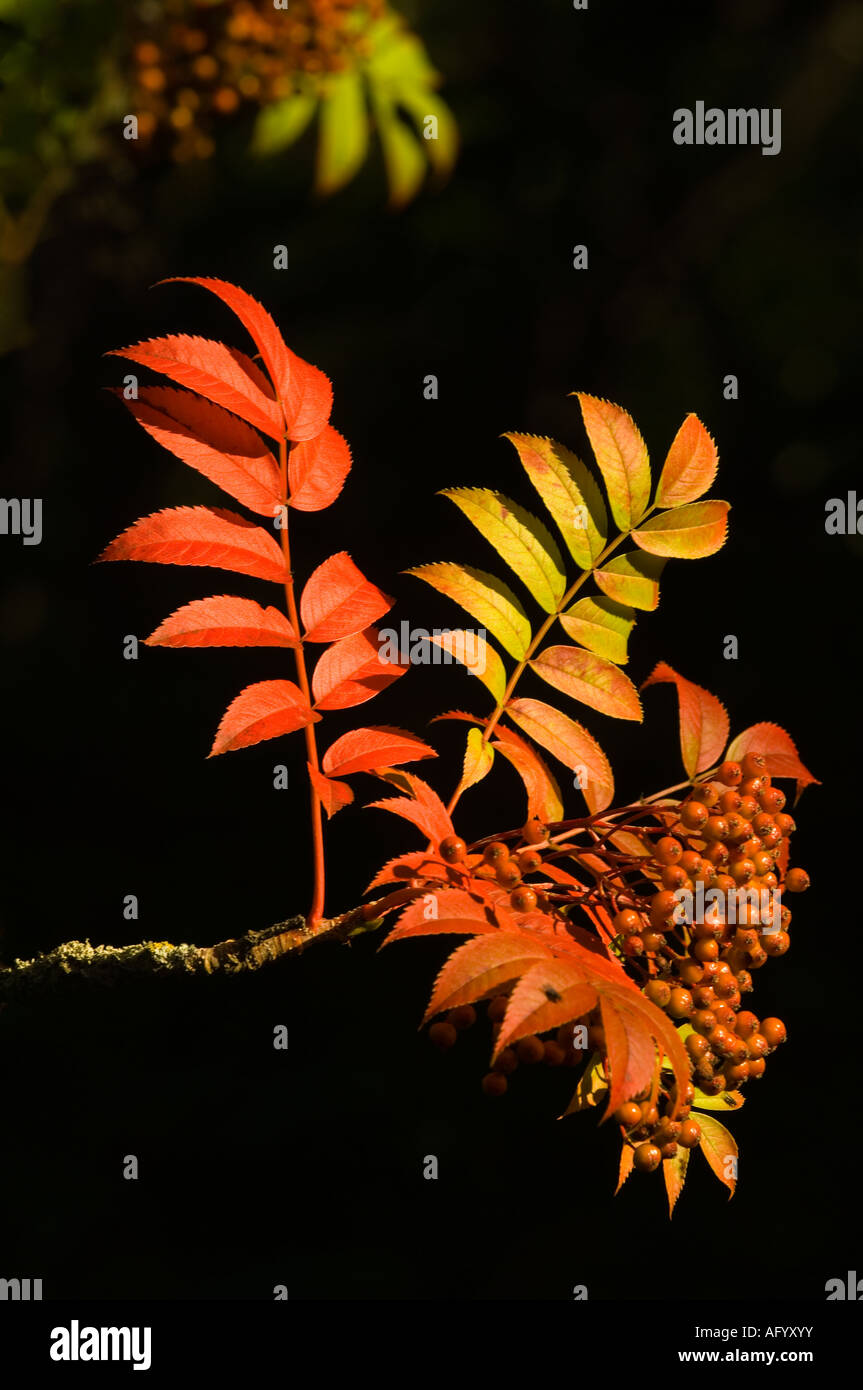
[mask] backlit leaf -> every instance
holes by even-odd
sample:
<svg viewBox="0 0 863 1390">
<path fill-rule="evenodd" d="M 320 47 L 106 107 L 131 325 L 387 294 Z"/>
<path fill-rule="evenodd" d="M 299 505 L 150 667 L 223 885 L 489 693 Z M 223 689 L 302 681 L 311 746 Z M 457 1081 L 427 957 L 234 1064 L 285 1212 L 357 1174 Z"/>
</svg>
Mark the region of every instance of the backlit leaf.
<svg viewBox="0 0 863 1390">
<path fill-rule="evenodd" d="M 121 398 L 134 417 L 156 441 L 256 513 L 272 518 L 276 514 L 283 498 L 278 462 L 260 435 L 246 423 L 219 406 L 191 392 L 164 387 L 142 387 L 136 399 Z"/>
<path fill-rule="evenodd" d="M 507 714 L 532 739 L 571 769 L 579 772 L 582 790 L 591 813 L 603 810 L 611 803 L 614 789 L 613 775 L 607 757 L 588 731 L 566 715 L 541 701 L 530 699 L 514 699 L 507 706 Z"/>
<path fill-rule="evenodd" d="M 724 544 L 727 534 L 729 503 L 718 500 L 707 500 L 686 505 L 651 517 L 638 529 L 632 531 L 632 538 L 643 550 L 658 556 L 687 559 L 702 558 L 716 553 Z"/>
<path fill-rule="evenodd" d="M 255 601 L 239 597 L 224 595 L 190 602 L 166 618 L 144 642 L 149 646 L 181 647 L 264 646 L 287 647 L 297 645 L 297 637 L 283 613 L 274 607 L 263 608 Z"/>
<path fill-rule="evenodd" d="M 332 386 L 325 374 L 298 356 L 287 347 L 278 328 L 270 315 L 254 297 L 238 287 L 223 280 L 205 277 L 172 277 L 160 283 L 186 282 L 200 286 L 214 294 L 233 311 L 254 341 L 267 369 L 280 402 L 278 436 L 285 434 L 292 441 L 308 440 L 319 434 L 328 422 L 332 406 Z"/>
<path fill-rule="evenodd" d="M 553 517 L 576 564 L 583 569 L 590 569 L 607 543 L 607 514 L 600 487 L 590 471 L 576 455 L 551 439 L 508 432 L 504 437 L 513 443 L 528 476 Z"/>
<path fill-rule="evenodd" d="M 570 1114 L 598 1107 L 608 1090 L 608 1083 L 605 1077 L 601 1055 L 595 1051 L 590 1058 L 567 1108 L 559 1118 L 563 1118 Z"/>
<path fill-rule="evenodd" d="M 430 634 L 430 640 L 459 662 L 485 685 L 497 703 L 503 700 L 506 687 L 506 673 L 503 662 L 498 653 L 479 631 L 454 629 Z"/>
<path fill-rule="evenodd" d="M 410 569 L 406 572 L 423 580 L 458 604 L 496 637 L 505 650 L 518 661 L 526 655 L 531 638 L 531 627 L 523 608 L 510 589 L 494 576 L 470 567 L 447 562 L 441 562 Z"/>
<path fill-rule="evenodd" d="M 552 686 L 575 699 L 612 717 L 641 721 L 643 714 L 637 690 L 628 677 L 613 663 L 580 647 L 552 646 L 544 649 L 538 657 L 529 662 L 530 667 Z"/>
<path fill-rule="evenodd" d="M 738 1147 L 733 1135 L 717 1120 L 711 1115 L 699 1113 L 698 1122 L 702 1132 L 700 1148 L 712 1170 L 719 1179 L 729 1190 L 729 1194 L 733 1197 L 736 1186 Z"/>
<path fill-rule="evenodd" d="M 621 531 L 629 531 L 640 519 L 649 504 L 651 479 L 647 448 L 641 435 L 630 415 L 620 407 L 602 399 L 582 393 L 575 393 L 578 397 L 586 429 L 598 466 L 606 485 L 612 514 Z"/>
<path fill-rule="evenodd" d="M 685 770 L 690 778 L 719 761 L 728 736 L 729 726 L 728 716 L 721 702 L 707 690 L 685 679 L 664 662 L 660 662 L 642 685 L 642 689 L 657 683 L 672 683 L 677 687 L 679 706 L 681 751 Z"/>
<path fill-rule="evenodd" d="M 352 730 L 341 737 L 327 750 L 322 761 L 322 770 L 329 777 L 345 776 L 358 772 L 368 772 L 437 755 L 434 749 L 412 734 L 395 728 L 380 726 Z"/>
<path fill-rule="evenodd" d="M 528 795 L 528 816 L 538 816 L 541 822 L 548 824 L 562 820 L 564 815 L 563 804 L 557 782 L 536 750 L 525 740 L 499 722 L 495 730 L 494 746 L 515 768 L 522 780 Z"/>
<path fill-rule="evenodd" d="M 635 623 L 636 616 L 633 609 L 603 596 L 598 598 L 587 597 L 579 600 L 558 619 L 569 637 L 597 654 L 617 664 L 625 664 L 628 659 L 627 645 L 629 635 Z"/>
<path fill-rule="evenodd" d="M 655 502 L 661 508 L 678 507 L 694 501 L 710 488 L 715 478 L 718 466 L 718 452 L 712 438 L 696 415 L 688 414 L 673 441 L 663 467 L 657 488 Z"/>
<path fill-rule="evenodd" d="M 511 994 L 495 1045 L 494 1056 L 520 1038 L 543 1032 L 585 1015 L 597 1004 L 597 991 L 593 984 L 585 980 L 576 966 L 567 960 L 542 959 L 523 974 Z"/>
<path fill-rule="evenodd" d="M 794 742 L 784 729 L 775 724 L 767 722 L 755 724 L 742 732 L 730 743 L 726 756 L 727 760 L 739 761 L 749 752 L 764 754 L 767 764 L 767 772 L 773 777 L 797 779 L 799 791 L 808 784 L 821 784 L 801 762 Z"/>
<path fill-rule="evenodd" d="M 162 511 L 139 519 L 112 541 L 99 557 L 98 561 L 119 560 L 135 560 L 159 563 L 223 568 L 279 583 L 285 583 L 285 569 L 282 551 L 271 535 L 261 527 L 239 515 L 222 509 L 202 507 L 182 507 Z"/>
<path fill-rule="evenodd" d="M 301 596 L 300 611 L 306 642 L 332 642 L 363 630 L 389 610 L 393 601 L 364 576 L 346 552 L 339 552 L 318 566 L 308 580 Z"/>
<path fill-rule="evenodd" d="M 300 138 L 311 122 L 318 102 L 317 97 L 308 93 L 298 92 L 283 100 L 270 102 L 261 108 L 255 122 L 251 148 L 253 154 L 264 157 L 276 154 L 288 147 Z"/>
<path fill-rule="evenodd" d="M 420 827 L 428 839 L 437 845 L 446 837 L 454 834 L 451 818 L 439 796 L 424 780 L 402 768 L 382 767 L 375 770 L 377 776 L 407 792 L 408 796 L 370 804 L 402 816 Z M 418 756 L 437 756 L 433 749 Z M 414 759 L 400 758 L 401 763 Z"/>
<path fill-rule="evenodd" d="M 745 1099 L 740 1091 L 726 1089 L 714 1096 L 706 1095 L 696 1084 L 694 1088 L 693 1109 L 700 1110 L 733 1111 L 742 1107 Z"/>
<path fill-rule="evenodd" d="M 481 730 L 476 727 L 469 730 L 464 758 L 461 785 L 462 789 L 466 789 L 480 782 L 492 769 L 494 758 L 494 749 L 488 743 L 483 741 Z"/>
<path fill-rule="evenodd" d="M 442 495 L 454 502 L 523 582 L 539 605 L 548 613 L 555 611 L 566 589 L 566 582 L 562 559 L 554 540 L 542 523 L 510 499 L 489 489 L 473 488 L 444 489 Z"/>
<path fill-rule="evenodd" d="M 212 340 L 186 335 L 170 335 L 165 337 L 146 340 L 108 354 L 125 358 L 162 374 L 231 412 L 272 437 L 280 438 L 284 429 L 283 414 L 278 402 L 263 389 L 268 383 L 258 367 L 243 353 Z"/>
<path fill-rule="evenodd" d="M 328 818 L 332 818 L 338 811 L 354 801 L 354 793 L 348 784 L 342 781 L 328 778 L 310 764 L 306 764 L 311 782 L 320 799 Z"/>
<path fill-rule="evenodd" d="M 302 693 L 293 682 L 282 680 L 268 680 L 247 686 L 234 700 L 223 715 L 209 757 L 255 744 L 296 730 L 319 720 L 320 716 L 312 711 Z"/>
<path fill-rule="evenodd" d="M 620 604 L 647 611 L 655 610 L 659 602 L 659 587 L 658 580 L 666 561 L 662 558 L 635 550 L 606 562 L 601 569 L 594 570 L 594 579 L 600 589 L 610 598 Z"/>
<path fill-rule="evenodd" d="M 690 1154 L 690 1150 L 678 1145 L 676 1154 L 672 1157 L 664 1160 L 662 1166 L 669 1206 L 669 1216 L 673 1215 L 674 1209 L 683 1189 L 686 1178 Z"/>
<path fill-rule="evenodd" d="M 537 938 L 526 932 L 512 933 L 495 932 L 483 934 L 457 948 L 450 956 L 437 977 L 429 1004 L 423 1019 L 424 1023 L 444 1010 L 477 1000 L 522 975 L 538 960 L 546 960 L 548 969 L 554 966 L 548 948 Z"/>
<path fill-rule="evenodd" d="M 610 998 L 603 997 L 600 1001 L 610 1087 L 606 1113 L 611 1114 L 624 1102 L 640 1092 L 649 1084 L 656 1067 L 656 1050 L 653 1038 L 645 1029 L 637 1012 L 628 1010 L 624 1001 L 618 997 Z"/>
<path fill-rule="evenodd" d="M 369 118 L 367 113 L 364 82 L 358 69 L 349 69 L 338 74 L 329 76 L 321 97 L 316 172 L 316 191 L 322 195 L 328 195 L 342 187 L 352 179 L 366 158 L 369 138 Z"/>
<path fill-rule="evenodd" d="M 619 1165 L 617 1186 L 616 1186 L 614 1195 L 617 1195 L 633 1170 L 634 1158 L 634 1150 L 631 1145 L 624 1143 L 622 1147 Z"/>
<path fill-rule="evenodd" d="M 291 448 L 288 460 L 289 503 L 295 509 L 306 512 L 319 511 L 329 506 L 340 493 L 351 467 L 351 454 L 346 439 L 328 424 L 318 435 L 307 441 L 300 441 Z"/>
<path fill-rule="evenodd" d="M 405 206 L 417 193 L 425 178 L 427 166 L 420 142 L 401 117 L 397 107 L 390 94 L 376 83 L 371 89 L 371 96 L 376 125 L 383 152 L 390 194 L 389 201 L 391 207 L 398 208 Z"/>
<path fill-rule="evenodd" d="M 320 710 L 333 710 L 351 707 L 364 703 L 406 673 L 407 665 L 382 660 L 376 628 L 370 627 L 364 631 L 337 641 L 324 652 L 316 665 L 312 678 L 312 691 L 316 708 Z"/>
</svg>

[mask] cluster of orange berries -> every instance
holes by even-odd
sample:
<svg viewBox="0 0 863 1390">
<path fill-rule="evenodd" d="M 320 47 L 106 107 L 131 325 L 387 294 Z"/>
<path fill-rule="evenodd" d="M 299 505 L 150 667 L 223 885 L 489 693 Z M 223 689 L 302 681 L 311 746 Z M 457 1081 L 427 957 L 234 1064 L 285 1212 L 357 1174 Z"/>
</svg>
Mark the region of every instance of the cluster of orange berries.
<svg viewBox="0 0 863 1390">
<path fill-rule="evenodd" d="M 173 132 L 173 157 L 179 161 L 208 157 L 215 150 L 212 135 L 215 117 L 233 114 L 245 102 L 261 106 L 286 98 L 296 92 L 298 75 L 317 76 L 346 69 L 370 52 L 364 30 L 384 12 L 384 0 L 291 0 L 290 7 L 276 8 L 272 0 L 232 0 L 220 5 L 190 3 L 186 0 L 166 0 L 161 20 L 148 22 L 146 34 L 134 44 L 132 78 L 139 139 L 150 143 L 160 130 Z"/>
</svg>

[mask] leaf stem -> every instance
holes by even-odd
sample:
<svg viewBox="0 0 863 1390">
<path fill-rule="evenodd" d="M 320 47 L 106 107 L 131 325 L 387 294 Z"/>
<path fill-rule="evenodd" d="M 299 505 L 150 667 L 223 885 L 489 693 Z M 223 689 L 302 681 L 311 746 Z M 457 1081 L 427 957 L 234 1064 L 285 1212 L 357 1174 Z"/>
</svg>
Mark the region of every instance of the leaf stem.
<svg viewBox="0 0 863 1390">
<path fill-rule="evenodd" d="M 288 523 L 289 509 L 287 503 L 287 469 L 288 447 L 286 438 L 279 441 L 282 503 L 283 503 L 281 542 L 285 565 L 285 591 L 288 618 L 299 640 L 294 649 L 298 684 L 307 703 L 311 705 L 311 696 L 300 629 L 291 564 Z M 313 845 L 314 879 L 313 897 L 307 920 L 308 928 L 315 928 L 323 918 L 325 887 L 325 866 L 321 801 L 314 784 L 310 777 L 310 808 Z M 307 723 L 304 728 L 307 758 L 312 769 L 319 771 L 319 762 L 314 723 Z"/>
</svg>

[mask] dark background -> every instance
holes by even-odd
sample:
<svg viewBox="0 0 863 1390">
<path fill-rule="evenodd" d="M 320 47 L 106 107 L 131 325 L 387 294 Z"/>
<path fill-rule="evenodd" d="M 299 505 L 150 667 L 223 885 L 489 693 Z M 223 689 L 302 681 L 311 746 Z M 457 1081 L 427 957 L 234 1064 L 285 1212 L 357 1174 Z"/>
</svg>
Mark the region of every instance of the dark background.
<svg viewBox="0 0 863 1390">
<path fill-rule="evenodd" d="M 297 1299 L 568 1299 L 584 1283 L 592 1299 L 824 1299 L 824 1282 L 859 1266 L 859 1043 L 854 801 L 860 754 L 857 609 L 861 540 L 824 534 L 825 501 L 858 484 L 859 424 L 854 375 L 863 270 L 858 206 L 863 18 L 857 5 L 797 6 L 776 1 L 657 6 L 433 0 L 411 12 L 443 73 L 464 143 L 454 180 L 399 214 L 388 213 L 379 163 L 327 203 L 309 201 L 310 140 L 271 164 L 250 166 L 239 131 L 202 167 L 145 169 L 123 188 L 99 165 L 60 204 L 31 266 L 31 345 L 3 361 L 4 495 L 44 497 L 42 546 L 2 540 L 4 848 L 0 951 L 25 957 L 74 936 L 118 944 L 146 937 L 207 944 L 305 910 L 310 888 L 301 738 L 205 761 L 218 717 L 242 684 L 283 673 L 279 652 L 142 652 L 125 662 L 123 636 L 143 636 L 180 603 L 218 591 L 211 571 L 90 564 L 109 539 L 139 515 L 183 503 L 225 504 L 222 494 L 156 446 L 100 388 L 120 382 L 124 367 L 101 353 L 146 336 L 185 330 L 248 346 L 228 311 L 190 286 L 146 287 L 167 274 L 217 275 L 244 285 L 270 308 L 290 345 L 333 377 L 336 423 L 352 444 L 355 471 L 330 512 L 296 518 L 292 536 L 300 574 L 341 548 L 398 601 L 392 618 L 428 627 L 459 623 L 458 611 L 400 570 L 435 559 L 460 559 L 503 571 L 437 489 L 452 484 L 492 485 L 534 504 L 504 430 L 544 433 L 585 448 L 573 389 L 606 396 L 631 410 L 658 466 L 685 412 L 697 411 L 720 445 L 719 494 L 732 502 L 730 541 L 716 558 L 667 566 L 659 612 L 639 617 L 627 670 L 640 682 L 659 658 L 721 695 L 736 731 L 764 718 L 787 726 L 822 785 L 802 798 L 795 849 L 815 885 L 795 906 L 792 953 L 757 975 L 756 1012 L 784 1017 L 790 1038 L 730 1125 L 741 1144 L 740 1188 L 732 1204 L 698 1155 L 672 1224 L 660 1179 L 634 1178 L 614 1201 L 617 1136 L 585 1115 L 559 1122 L 573 1074 L 520 1068 L 503 1102 L 481 1095 L 489 1042 L 477 1029 L 441 1058 L 416 1028 L 449 942 L 321 947 L 248 978 L 64 988 L 3 1010 L 2 1274 L 44 1278 L 46 1297 L 268 1299 L 279 1282 Z M 679 779 L 673 694 L 648 692 L 644 727 L 584 716 L 613 759 L 622 797 Z M 353 906 L 378 863 L 418 841 L 395 819 L 351 808 L 328 831 L 331 913 Z M 368 708 L 330 717 L 330 737 L 359 722 L 398 723 L 422 734 L 432 713 L 455 706 L 485 709 L 485 692 L 458 668 L 418 668 Z M 671 112 L 696 103 L 783 108 L 782 153 L 674 145 Z M 464 799 L 461 829 L 470 837 L 519 824 L 524 800 L 507 768 Z M 464 731 L 447 724 L 431 730 L 441 761 L 420 769 L 446 795 L 456 779 Z M 272 790 L 273 763 L 289 763 L 290 791 Z M 272 270 L 274 244 L 290 246 L 290 271 Z M 236 590 L 269 601 L 268 586 L 239 578 Z M 589 246 L 589 271 L 572 270 L 573 244 Z M 139 895 L 140 921 L 123 922 L 125 894 Z M 438 1155 L 440 1180 L 422 1180 L 423 1155 Z M 122 1158 L 139 1156 L 140 1181 L 123 1181 Z M 271 1048 L 275 1024 L 290 1028 L 289 1052 Z M 425 374 L 439 376 L 440 400 L 423 400 Z M 739 376 L 740 400 L 723 400 L 725 374 Z M 357 778 L 358 802 L 374 799 L 378 783 Z M 723 660 L 723 638 L 738 635 L 739 660 Z"/>
</svg>

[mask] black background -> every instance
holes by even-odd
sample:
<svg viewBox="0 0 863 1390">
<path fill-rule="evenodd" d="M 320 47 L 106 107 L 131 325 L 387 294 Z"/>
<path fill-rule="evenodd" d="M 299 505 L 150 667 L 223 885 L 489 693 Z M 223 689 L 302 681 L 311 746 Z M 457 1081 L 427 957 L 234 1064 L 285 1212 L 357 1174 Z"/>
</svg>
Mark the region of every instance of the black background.
<svg viewBox="0 0 863 1390">
<path fill-rule="evenodd" d="M 762 3 L 642 6 L 437 1 L 419 9 L 419 23 L 461 125 L 463 153 L 453 181 L 398 215 L 385 211 L 382 169 L 373 161 L 350 188 L 325 203 L 309 202 L 310 141 L 269 165 L 249 165 L 239 131 L 200 169 L 139 168 L 131 182 L 100 165 L 61 204 L 32 264 L 32 342 L 3 363 L 4 495 L 44 497 L 42 546 L 3 538 L 3 954 L 27 956 L 70 938 L 213 942 L 305 910 L 310 884 L 301 738 L 204 761 L 220 714 L 243 684 L 288 672 L 279 652 L 122 652 L 125 634 L 145 635 L 182 601 L 224 590 L 207 570 L 90 565 L 105 543 L 139 515 L 182 503 L 226 504 L 222 494 L 156 446 L 99 387 L 118 384 L 125 368 L 105 350 L 167 331 L 197 332 L 248 346 L 228 311 L 192 286 L 146 287 L 167 274 L 217 275 L 245 286 L 273 312 L 289 344 L 334 379 L 334 422 L 353 446 L 354 473 L 331 511 L 296 518 L 292 539 L 300 575 L 340 548 L 397 600 L 392 617 L 422 627 L 459 623 L 458 610 L 400 571 L 436 559 L 496 562 L 437 488 L 488 484 L 534 504 L 504 429 L 553 435 L 584 451 L 574 389 L 606 396 L 631 410 L 658 465 L 686 411 L 700 415 L 720 446 L 719 494 L 732 502 L 730 542 L 715 558 L 667 566 L 658 613 L 639 617 L 627 670 L 639 682 L 661 658 L 724 699 L 735 731 L 764 718 L 788 727 L 822 785 L 805 792 L 794 846 L 815 885 L 795 906 L 792 953 L 758 974 L 754 1008 L 786 1019 L 790 1038 L 731 1125 L 742 1147 L 739 1190 L 731 1204 L 699 1156 L 671 1224 L 660 1179 L 634 1178 L 615 1200 L 617 1136 L 585 1115 L 558 1122 L 572 1074 L 519 1070 L 504 1101 L 488 1102 L 479 1089 L 489 1044 L 478 1028 L 443 1058 L 416 1031 L 445 942 L 319 948 L 248 978 L 61 988 L 1 1013 L 3 1273 L 44 1278 L 46 1298 L 267 1299 L 281 1282 L 295 1299 L 568 1299 L 584 1283 L 591 1299 L 824 1299 L 824 1284 L 860 1263 L 855 785 L 860 753 L 857 674 L 860 538 L 825 535 L 825 501 L 859 484 L 854 362 L 863 264 L 858 213 L 863 25 L 858 7 Z M 643 727 L 584 716 L 613 759 L 622 797 L 677 781 L 679 759 L 673 695 L 650 690 Z M 354 906 L 377 864 L 418 841 L 394 818 L 352 807 L 328 829 L 330 913 Z M 369 707 L 330 718 L 329 737 L 359 722 L 396 723 L 419 731 L 444 707 L 486 708 L 484 692 L 458 668 L 417 668 Z M 696 101 L 783 108 L 782 153 L 674 145 L 671 113 Z M 467 838 L 519 824 L 524 802 L 514 774 L 504 768 L 461 803 Z M 440 724 L 429 733 L 442 757 L 420 770 L 446 795 L 457 776 L 464 730 Z M 273 763 L 290 765 L 290 791 L 272 790 Z M 239 579 L 235 590 L 271 602 L 267 585 Z M 271 269 L 275 244 L 290 246 L 290 270 Z M 122 1180 L 123 1155 L 139 1156 L 140 1180 Z M 289 1026 L 289 1052 L 273 1052 L 272 1028 Z M 141 920 L 123 922 L 122 901 L 137 893 Z M 589 247 L 589 270 L 572 270 L 573 244 Z M 440 1180 L 422 1179 L 424 1155 L 438 1155 Z M 440 400 L 423 400 L 425 374 L 439 376 Z M 723 400 L 725 374 L 739 376 L 740 400 Z M 739 637 L 739 660 L 723 660 L 725 635 Z M 379 793 L 357 778 L 359 803 Z"/>
</svg>

